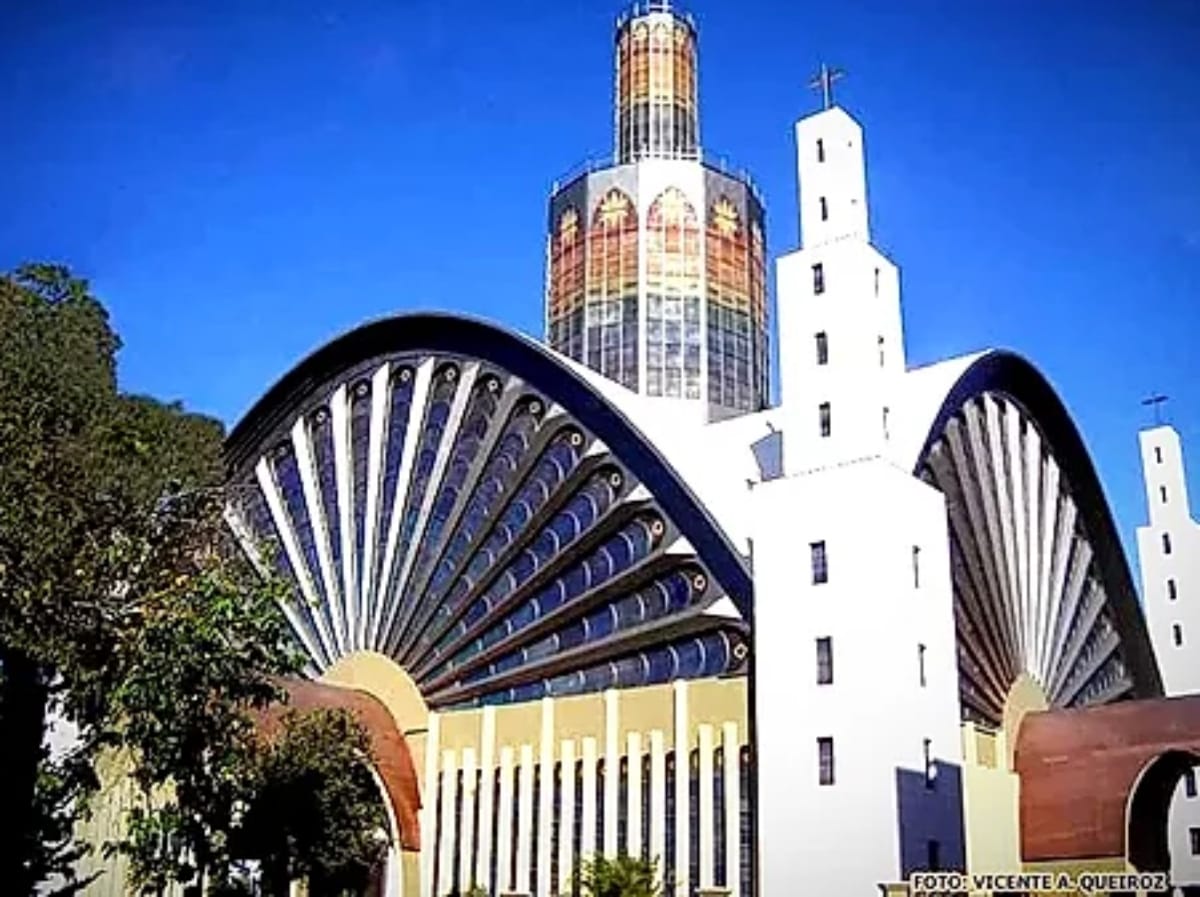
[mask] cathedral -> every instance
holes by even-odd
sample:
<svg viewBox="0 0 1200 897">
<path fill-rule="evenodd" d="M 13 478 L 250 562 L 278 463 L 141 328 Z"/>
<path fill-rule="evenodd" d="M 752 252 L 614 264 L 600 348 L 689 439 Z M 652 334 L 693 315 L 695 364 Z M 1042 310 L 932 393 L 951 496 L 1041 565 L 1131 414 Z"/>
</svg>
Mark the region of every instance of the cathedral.
<svg viewBox="0 0 1200 897">
<path fill-rule="evenodd" d="M 768 316 L 764 203 L 751 179 L 708 158 L 701 145 L 696 22 L 660 0 L 636 6 L 616 22 L 613 155 L 554 185 L 547 215 L 544 343 L 492 322 L 450 314 L 399 314 L 340 335 L 289 370 L 235 427 L 227 443 L 232 525 L 255 564 L 277 566 L 297 595 L 284 609 L 308 658 L 310 679 L 294 688 L 300 704 L 356 707 L 369 722 L 393 831 L 383 894 L 438 897 L 481 889 L 491 895 L 567 896 L 581 858 L 627 854 L 653 861 L 671 897 L 902 894 L 916 872 L 987 874 L 1164 870 L 1166 798 L 1200 754 L 1196 701 L 1167 698 L 1143 610 L 1096 472 L 1061 397 L 1027 359 L 993 350 L 912 368 L 906 360 L 899 269 L 872 241 L 864 129 L 831 93 L 836 72 L 821 68 L 822 108 L 794 125 L 802 245 L 775 260 L 777 321 Z M 780 399 L 769 401 L 771 343 L 778 343 Z"/>
</svg>

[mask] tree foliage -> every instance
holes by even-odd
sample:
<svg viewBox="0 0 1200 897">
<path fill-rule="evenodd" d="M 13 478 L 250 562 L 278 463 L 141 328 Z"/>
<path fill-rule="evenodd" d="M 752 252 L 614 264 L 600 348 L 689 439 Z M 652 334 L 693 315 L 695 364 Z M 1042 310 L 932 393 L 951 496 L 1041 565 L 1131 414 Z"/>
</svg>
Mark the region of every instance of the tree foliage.
<svg viewBox="0 0 1200 897">
<path fill-rule="evenodd" d="M 613 859 L 599 855 L 583 860 L 577 873 L 577 879 L 581 892 L 588 897 L 661 897 L 665 885 L 659 880 L 657 861 L 621 854 Z"/>
<path fill-rule="evenodd" d="M 289 868 L 336 878 L 378 856 L 378 845 L 365 840 L 380 806 L 364 797 L 361 761 L 338 770 L 334 760 L 362 747 L 365 737 L 353 719 L 290 720 L 277 747 L 265 746 L 257 734 L 256 713 L 281 698 L 277 677 L 297 672 L 300 663 L 278 604 L 289 597 L 283 584 L 254 570 L 235 547 L 224 523 L 220 424 L 171 404 L 119 392 L 116 375 L 117 336 L 87 284 L 60 266 L 30 265 L 0 277 L 0 724 L 9 763 L 0 781 L 0 876 L 5 893 L 32 894 L 46 880 L 59 880 L 62 893 L 78 888 L 72 866 L 84 848 L 72 834 L 96 786 L 95 761 L 104 747 L 126 749 L 145 800 L 130 816 L 127 836 L 112 848 L 130 855 L 137 886 L 152 893 L 179 882 L 202 894 L 229 893 L 237 853 L 255 859 L 247 812 L 268 819 L 262 793 L 282 802 L 289 788 L 318 782 L 323 800 L 312 824 L 290 840 Z M 45 739 L 47 718 L 67 719 L 79 736 L 62 750 L 50 751 Z M 352 798 L 347 807 L 331 807 L 335 798 Z"/>
<path fill-rule="evenodd" d="M 290 880 L 305 878 L 312 896 L 362 893 L 384 859 L 388 837 L 388 821 L 379 789 L 366 764 L 371 755 L 368 736 L 356 719 L 345 710 L 318 710 L 301 715 L 291 710 L 283 717 L 281 734 L 267 745 L 260 758 L 253 794 L 234 851 L 261 864 L 265 893 L 284 895 Z"/>
</svg>

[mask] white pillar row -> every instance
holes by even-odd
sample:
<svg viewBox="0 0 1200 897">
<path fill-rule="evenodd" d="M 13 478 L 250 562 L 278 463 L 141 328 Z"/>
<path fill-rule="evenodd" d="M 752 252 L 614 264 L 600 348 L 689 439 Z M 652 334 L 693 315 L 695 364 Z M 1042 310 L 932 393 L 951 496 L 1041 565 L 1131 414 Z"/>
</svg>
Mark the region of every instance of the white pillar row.
<svg viewBox="0 0 1200 897">
<path fill-rule="evenodd" d="M 475 877 L 476 882 L 490 892 L 492 887 L 490 877 L 494 803 L 494 779 L 496 767 L 495 756 L 495 707 L 491 705 L 483 707 L 481 721 L 481 763 L 482 775 L 481 792 L 478 797 L 480 810 L 477 836 L 478 846 Z"/>
<path fill-rule="evenodd" d="M 580 858 L 590 857 L 596 853 L 596 817 L 597 811 L 596 790 L 597 743 L 595 738 L 587 737 L 582 739 L 582 761 L 583 765 L 581 781 L 582 795 Z"/>
<path fill-rule="evenodd" d="M 699 755 L 698 783 L 699 819 L 699 888 L 704 889 L 713 887 L 715 867 L 713 766 L 714 736 L 712 725 L 702 725 L 698 727 Z"/>
<path fill-rule="evenodd" d="M 618 850 L 618 825 L 620 772 L 619 715 L 618 693 L 611 689 L 604 692 L 605 716 L 605 763 L 603 853 L 608 857 L 616 857 Z"/>
<path fill-rule="evenodd" d="M 471 748 L 464 748 L 462 752 L 462 795 L 461 832 L 459 838 L 460 845 L 458 853 L 460 892 L 466 892 L 473 884 L 473 863 L 475 839 L 475 807 L 477 799 L 476 767 L 475 750 Z"/>
<path fill-rule="evenodd" d="M 573 852 L 575 820 L 575 741 L 565 739 L 560 745 L 560 757 L 562 770 L 560 820 L 558 854 L 558 879 L 555 883 L 555 891 L 559 894 L 569 894 L 574 870 L 575 857 Z"/>
<path fill-rule="evenodd" d="M 494 890 L 495 893 L 511 891 L 513 887 L 511 872 L 511 863 L 513 838 L 512 825 L 514 754 L 512 747 L 506 745 L 500 749 L 500 784 L 497 811 L 497 879 Z"/>
<path fill-rule="evenodd" d="M 690 765 L 690 749 L 687 681 L 678 679 L 673 685 L 674 698 L 675 814 L 675 846 L 674 884 L 677 897 L 689 897 L 691 890 L 689 877 L 690 867 L 690 800 L 689 787 Z"/>
<path fill-rule="evenodd" d="M 661 873 L 665 865 L 665 822 L 666 818 L 665 797 L 666 778 L 665 767 L 665 738 L 662 730 L 653 730 L 650 734 L 650 801 L 649 852 L 651 860 L 657 862 Z"/>
<path fill-rule="evenodd" d="M 642 822 L 644 809 L 642 805 L 642 742 L 641 733 L 631 731 L 627 736 L 627 745 L 626 754 L 628 766 L 627 789 L 627 836 L 626 853 L 632 857 L 640 857 L 642 850 Z"/>
<path fill-rule="evenodd" d="M 433 871 L 438 839 L 436 810 L 438 797 L 439 717 L 437 713 L 429 713 L 424 749 L 424 778 L 422 784 L 422 805 L 420 811 L 420 825 L 423 841 L 420 857 L 421 894 L 425 897 L 435 897 Z"/>
<path fill-rule="evenodd" d="M 542 700 L 540 752 L 539 762 L 540 774 L 540 789 L 539 793 L 537 843 L 535 866 L 538 870 L 537 897 L 549 897 L 553 888 L 550 878 L 553 827 L 554 767 L 554 704 L 552 699 L 547 697 Z"/>
<path fill-rule="evenodd" d="M 740 783 L 740 749 L 737 722 L 725 722 L 722 729 L 723 757 L 725 838 L 725 866 L 726 878 L 724 884 L 734 895 L 740 891 L 740 852 L 741 806 Z"/>
<path fill-rule="evenodd" d="M 533 803 L 534 755 L 532 745 L 525 744 L 520 747 L 520 771 L 518 805 L 518 825 L 516 850 L 517 866 L 514 890 L 522 894 L 529 894 L 530 890 L 531 851 L 533 832 Z"/>
<path fill-rule="evenodd" d="M 454 873 L 456 829 L 454 812 L 457 787 L 457 761 L 455 751 L 447 750 L 443 752 L 442 773 L 441 802 L 442 808 L 439 845 L 440 849 L 440 857 L 435 885 L 435 895 L 442 895 L 450 893 L 454 885 Z"/>
</svg>

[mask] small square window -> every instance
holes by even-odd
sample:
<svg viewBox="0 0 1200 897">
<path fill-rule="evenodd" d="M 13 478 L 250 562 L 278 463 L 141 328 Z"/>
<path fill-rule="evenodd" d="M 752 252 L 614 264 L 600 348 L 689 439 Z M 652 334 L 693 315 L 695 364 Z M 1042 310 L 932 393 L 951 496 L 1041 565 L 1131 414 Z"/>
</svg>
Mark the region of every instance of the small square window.
<svg viewBox="0 0 1200 897">
<path fill-rule="evenodd" d="M 824 272 L 822 263 L 817 263 L 812 266 L 813 282 L 813 290 L 814 294 L 822 294 L 825 290 L 825 283 Z"/>
<path fill-rule="evenodd" d="M 1177 600 L 1177 588 L 1175 580 L 1172 578 L 1168 578 L 1166 582 L 1168 600 L 1174 601 Z"/>
<path fill-rule="evenodd" d="M 828 340 L 826 332 L 820 332 L 815 335 L 817 362 L 818 365 L 824 365 L 828 364 Z"/>
<path fill-rule="evenodd" d="M 1200 856 L 1200 827 L 1192 827 L 1189 829 L 1190 851 L 1193 856 Z"/>
<path fill-rule="evenodd" d="M 1172 546 L 1170 534 L 1164 532 L 1162 536 L 1163 553 L 1169 556 L 1172 552 Z"/>
<path fill-rule="evenodd" d="M 821 637 L 816 640 L 817 662 L 817 685 L 827 685 L 833 683 L 833 672 L 832 641 L 831 637 Z"/>
<path fill-rule="evenodd" d="M 817 161 L 821 163 L 825 162 L 825 151 L 823 141 L 822 139 L 817 139 L 816 143 L 817 157 Z"/>
<path fill-rule="evenodd" d="M 1184 791 L 1187 798 L 1191 799 L 1197 797 L 1197 783 L 1196 774 L 1194 769 L 1188 769 L 1185 773 L 1183 778 L 1184 782 Z"/>
<path fill-rule="evenodd" d="M 820 205 L 820 216 L 822 221 L 827 221 L 829 216 L 828 211 L 828 205 L 826 197 L 822 196 L 819 201 Z"/>
<path fill-rule="evenodd" d="M 819 784 L 823 786 L 833 785 L 835 780 L 834 759 L 834 747 L 832 737 L 820 737 L 817 739 L 819 758 Z"/>
<path fill-rule="evenodd" d="M 824 541 L 810 543 L 810 554 L 812 577 L 813 584 L 822 584 L 828 582 L 828 575 L 826 545 Z"/>
<path fill-rule="evenodd" d="M 827 402 L 819 404 L 819 427 L 821 438 L 828 438 L 831 434 L 831 405 Z"/>
<path fill-rule="evenodd" d="M 1172 634 L 1173 642 L 1176 647 L 1181 647 L 1183 644 L 1183 633 L 1182 626 L 1177 623 L 1172 625 Z"/>
</svg>

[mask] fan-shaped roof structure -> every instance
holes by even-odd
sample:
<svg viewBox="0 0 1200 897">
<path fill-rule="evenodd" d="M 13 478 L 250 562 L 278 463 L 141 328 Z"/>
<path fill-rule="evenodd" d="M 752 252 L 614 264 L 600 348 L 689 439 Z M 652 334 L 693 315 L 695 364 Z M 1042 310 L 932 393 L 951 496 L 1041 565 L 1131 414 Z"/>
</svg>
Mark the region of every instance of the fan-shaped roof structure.
<svg viewBox="0 0 1200 897">
<path fill-rule="evenodd" d="M 1073 707 L 1162 694 L 1161 682 L 1128 566 L 1100 483 L 1085 446 L 1064 405 L 1044 377 L 1030 363 L 1010 352 L 988 351 L 908 372 L 905 385 L 907 428 L 899 433 L 901 462 L 945 494 L 948 507 L 962 702 L 965 716 L 991 724 L 999 723 L 1010 687 L 1023 672 L 1039 684 L 1052 707 Z"/>
<path fill-rule="evenodd" d="M 432 707 L 521 700 L 687 677 L 736 673 L 745 669 L 751 584 L 744 558 L 709 512 L 721 496 L 700 497 L 626 412 L 637 407 L 537 343 L 482 321 L 441 314 L 408 314 L 367 324 L 317 350 L 268 391 L 232 432 L 226 452 L 235 496 L 229 519 L 260 563 L 275 563 L 298 585 L 299 601 L 285 609 L 317 672 L 354 650 L 376 650 L 393 658 L 407 671 Z"/>
</svg>

